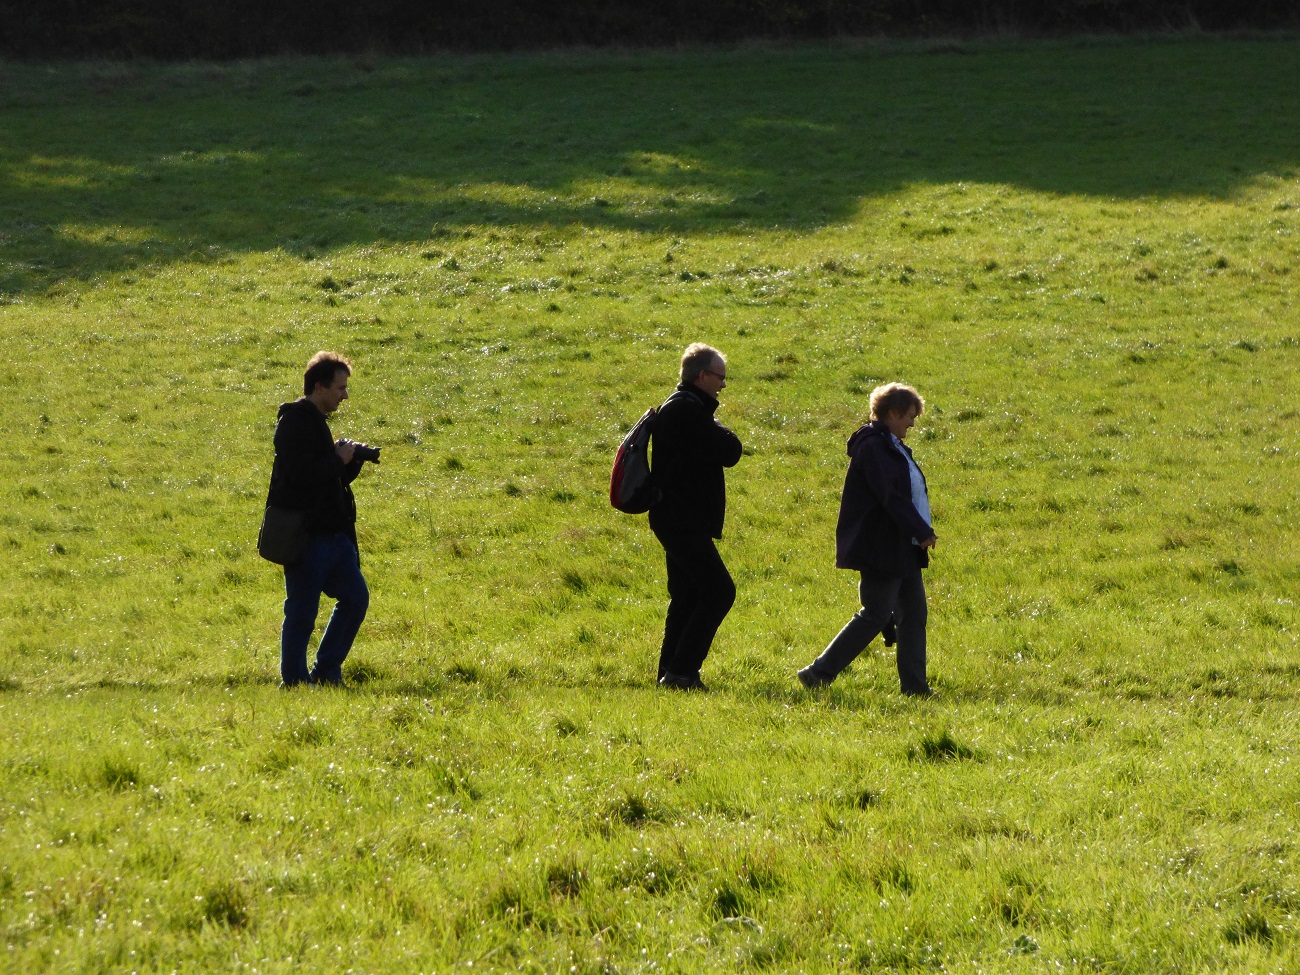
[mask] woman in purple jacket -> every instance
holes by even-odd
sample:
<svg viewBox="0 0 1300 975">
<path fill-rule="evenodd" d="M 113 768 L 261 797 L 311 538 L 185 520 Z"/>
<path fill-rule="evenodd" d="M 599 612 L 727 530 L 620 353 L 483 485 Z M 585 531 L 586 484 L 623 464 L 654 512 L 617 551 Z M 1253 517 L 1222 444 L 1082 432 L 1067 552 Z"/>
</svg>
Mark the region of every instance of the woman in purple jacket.
<svg viewBox="0 0 1300 975">
<path fill-rule="evenodd" d="M 860 572 L 859 592 L 862 609 L 855 614 L 815 661 L 797 673 L 801 684 L 810 688 L 831 683 L 892 621 L 897 626 L 897 665 L 903 694 L 928 697 L 932 692 L 926 678 L 926 639 L 927 607 L 922 571 L 929 563 L 928 551 L 936 545 L 925 478 L 904 440 L 925 406 L 915 389 L 897 382 L 877 387 L 871 394 L 871 420 L 855 432 L 847 444 L 850 462 L 843 490 L 836 535 L 836 566 Z"/>
</svg>

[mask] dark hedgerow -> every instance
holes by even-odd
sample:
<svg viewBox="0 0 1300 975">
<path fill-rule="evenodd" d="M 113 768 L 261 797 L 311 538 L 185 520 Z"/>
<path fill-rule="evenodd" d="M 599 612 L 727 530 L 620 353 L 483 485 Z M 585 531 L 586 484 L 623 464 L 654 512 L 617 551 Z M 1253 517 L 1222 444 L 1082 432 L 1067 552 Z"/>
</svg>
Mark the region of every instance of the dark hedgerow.
<svg viewBox="0 0 1300 975">
<path fill-rule="evenodd" d="M 396 0 L 231 0 L 218 4 L 185 3 L 174 0 L 45 0 L 0 0 L 0 57 L 148 57 L 168 59 L 229 59 L 289 53 L 342 53 L 512 50 L 570 46 L 657 46 L 764 39 L 813 39 L 849 36 L 970 34 L 1017 30 L 1030 33 L 1137 31 L 1180 29 L 1220 30 L 1295 26 L 1300 17 L 1292 0 L 1146 0 L 1134 3 L 1099 3 L 1094 0 L 1047 0 L 1029 5 L 1020 0 L 985 0 L 977 5 L 957 0 L 860 0 L 854 3 L 829 3 L 824 0 L 719 0 L 703 5 L 682 0 L 649 4 L 636 0 L 559 0 L 546 4 L 517 0 L 447 0 L 438 4 Z"/>
</svg>

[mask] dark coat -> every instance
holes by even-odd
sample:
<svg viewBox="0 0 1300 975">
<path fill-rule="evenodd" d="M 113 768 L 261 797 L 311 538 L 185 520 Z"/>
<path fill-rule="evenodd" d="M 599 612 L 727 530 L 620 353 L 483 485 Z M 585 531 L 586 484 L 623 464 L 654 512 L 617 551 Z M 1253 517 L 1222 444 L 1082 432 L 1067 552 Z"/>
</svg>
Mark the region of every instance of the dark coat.
<svg viewBox="0 0 1300 975">
<path fill-rule="evenodd" d="M 654 530 L 703 535 L 721 539 L 725 513 L 725 485 L 724 468 L 735 466 L 743 453 L 739 438 L 713 417 L 719 402 L 693 385 L 682 384 L 658 411 L 651 440 L 651 467 L 654 484 L 662 493 L 662 498 L 649 512 Z"/>
<path fill-rule="evenodd" d="M 346 533 L 355 541 L 356 506 L 350 484 L 358 475 L 363 461 L 356 459 L 345 465 L 335 452 L 335 443 L 324 414 L 306 397 L 280 406 L 274 438 L 275 455 L 267 504 L 306 512 L 305 523 L 308 532 L 314 535 Z"/>
<path fill-rule="evenodd" d="M 836 566 L 878 576 L 898 576 L 919 557 L 921 566 L 928 566 L 928 551 L 913 544 L 912 539 L 925 540 L 934 535 L 933 529 L 919 514 L 912 502 L 909 465 L 893 444 L 889 430 L 881 423 L 873 421 L 859 428 L 848 441 L 849 466 L 844 485 L 836 534 Z M 902 448 L 911 457 L 911 451 L 903 443 Z"/>
</svg>

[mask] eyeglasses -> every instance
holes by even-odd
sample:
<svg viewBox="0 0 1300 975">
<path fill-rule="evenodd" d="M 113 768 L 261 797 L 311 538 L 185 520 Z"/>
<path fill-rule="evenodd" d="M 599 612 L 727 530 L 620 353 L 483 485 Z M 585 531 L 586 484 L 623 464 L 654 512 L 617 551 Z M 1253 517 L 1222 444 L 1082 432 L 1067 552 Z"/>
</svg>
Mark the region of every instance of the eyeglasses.
<svg viewBox="0 0 1300 975">
<path fill-rule="evenodd" d="M 726 374 L 717 372 L 706 368 L 702 371 L 724 382 L 726 381 Z"/>
</svg>

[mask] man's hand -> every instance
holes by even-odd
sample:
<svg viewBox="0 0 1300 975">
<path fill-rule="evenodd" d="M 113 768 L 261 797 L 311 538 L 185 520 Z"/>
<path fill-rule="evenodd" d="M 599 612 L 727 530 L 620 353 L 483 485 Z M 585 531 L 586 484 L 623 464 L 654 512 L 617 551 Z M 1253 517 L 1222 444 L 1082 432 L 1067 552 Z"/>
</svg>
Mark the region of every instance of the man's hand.
<svg viewBox="0 0 1300 975">
<path fill-rule="evenodd" d="M 934 549 L 937 544 L 937 537 L 932 535 L 928 538 L 919 542 L 920 547 L 924 549 Z"/>
<path fill-rule="evenodd" d="M 341 439 L 336 442 L 336 453 L 342 463 L 346 465 L 352 462 L 356 445 L 354 442 L 346 439 Z"/>
</svg>

